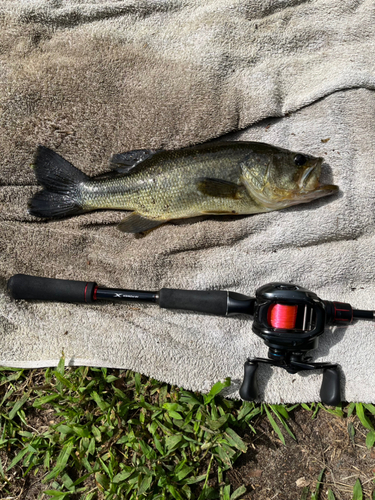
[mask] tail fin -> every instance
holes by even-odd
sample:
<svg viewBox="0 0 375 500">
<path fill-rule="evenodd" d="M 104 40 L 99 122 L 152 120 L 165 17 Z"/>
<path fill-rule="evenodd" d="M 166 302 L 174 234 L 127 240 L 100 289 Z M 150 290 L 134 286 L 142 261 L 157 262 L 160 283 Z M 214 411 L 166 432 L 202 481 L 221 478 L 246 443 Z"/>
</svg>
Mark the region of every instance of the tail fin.
<svg viewBox="0 0 375 500">
<path fill-rule="evenodd" d="M 30 201 L 28 206 L 30 214 L 38 217 L 55 218 L 64 217 L 84 212 L 81 205 L 80 184 L 85 181 L 89 180 L 88 176 L 79 170 L 55 152 L 43 146 L 39 146 L 35 156 L 33 165 L 37 180 L 42 185 L 44 189 L 36 193 Z"/>
</svg>

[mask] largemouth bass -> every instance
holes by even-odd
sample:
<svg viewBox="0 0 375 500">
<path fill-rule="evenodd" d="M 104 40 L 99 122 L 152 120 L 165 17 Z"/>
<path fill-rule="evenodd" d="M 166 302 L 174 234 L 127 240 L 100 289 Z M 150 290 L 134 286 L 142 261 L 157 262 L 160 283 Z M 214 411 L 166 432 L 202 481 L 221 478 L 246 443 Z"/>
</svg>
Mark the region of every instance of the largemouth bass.
<svg viewBox="0 0 375 500">
<path fill-rule="evenodd" d="M 100 209 L 115 209 L 133 211 L 117 226 L 122 232 L 136 233 L 147 231 L 173 219 L 188 218 L 204 215 L 243 214 L 252 214 L 277 210 L 297 204 L 309 202 L 337 191 L 339 187 L 332 185 L 321 185 L 319 179 L 323 159 L 261 143 L 251 142 L 217 142 L 176 150 L 138 150 L 112 156 L 112 163 L 116 168 L 110 173 L 90 178 L 52 150 L 39 146 L 33 163 L 37 179 L 44 189 L 36 194 L 29 202 L 29 213 L 38 217 L 51 218 L 65 217 Z"/>
</svg>

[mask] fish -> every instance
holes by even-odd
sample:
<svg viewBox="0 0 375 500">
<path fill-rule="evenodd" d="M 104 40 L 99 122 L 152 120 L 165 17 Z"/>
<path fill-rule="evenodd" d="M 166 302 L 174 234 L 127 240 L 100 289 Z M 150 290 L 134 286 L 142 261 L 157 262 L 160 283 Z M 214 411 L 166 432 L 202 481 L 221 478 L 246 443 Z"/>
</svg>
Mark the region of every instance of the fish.
<svg viewBox="0 0 375 500">
<path fill-rule="evenodd" d="M 111 171 L 91 178 L 52 150 L 43 146 L 38 146 L 34 159 L 33 166 L 37 181 L 44 188 L 35 194 L 29 202 L 28 211 L 33 216 L 50 219 L 62 218 L 97 210 L 109 209 L 132 211 L 118 224 L 118 229 L 126 233 L 138 233 L 147 232 L 171 220 L 191 218 L 206 215 L 247 215 L 278 210 L 335 193 L 339 188 L 334 185 L 322 185 L 319 180 L 323 158 L 295 152 L 260 142 L 238 141 L 218 141 L 176 150 L 153 150 L 141 149 L 113 155 L 110 161 Z"/>
</svg>

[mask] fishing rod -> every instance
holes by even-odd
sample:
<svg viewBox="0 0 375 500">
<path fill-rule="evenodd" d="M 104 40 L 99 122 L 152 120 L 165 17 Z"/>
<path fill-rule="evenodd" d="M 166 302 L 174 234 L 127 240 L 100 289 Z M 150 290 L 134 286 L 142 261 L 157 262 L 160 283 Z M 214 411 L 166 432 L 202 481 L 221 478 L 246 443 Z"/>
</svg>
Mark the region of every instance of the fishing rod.
<svg viewBox="0 0 375 500">
<path fill-rule="evenodd" d="M 307 352 L 318 347 L 318 337 L 324 333 L 326 327 L 337 325 L 346 326 L 354 320 L 375 320 L 374 311 L 369 311 L 354 309 L 347 303 L 329 301 L 320 299 L 315 293 L 295 284 L 283 283 L 271 283 L 258 288 L 254 297 L 228 291 L 208 291 L 186 290 L 163 288 L 158 291 L 143 291 L 103 288 L 92 282 L 55 279 L 18 274 L 8 280 L 8 291 L 13 299 L 36 300 L 91 304 L 102 301 L 153 303 L 162 308 L 185 310 L 221 316 L 245 315 L 253 318 L 252 331 L 263 340 L 268 347 L 268 358 L 248 358 L 244 366 L 244 378 L 239 391 L 241 398 L 246 401 L 257 400 L 259 395 L 256 377 L 256 371 L 260 362 L 285 369 L 290 374 L 305 370 L 323 369 L 323 379 L 319 396 L 324 404 L 336 406 L 341 402 L 340 374 L 338 364 L 323 362 L 311 362 L 311 357 L 306 356 Z"/>
</svg>

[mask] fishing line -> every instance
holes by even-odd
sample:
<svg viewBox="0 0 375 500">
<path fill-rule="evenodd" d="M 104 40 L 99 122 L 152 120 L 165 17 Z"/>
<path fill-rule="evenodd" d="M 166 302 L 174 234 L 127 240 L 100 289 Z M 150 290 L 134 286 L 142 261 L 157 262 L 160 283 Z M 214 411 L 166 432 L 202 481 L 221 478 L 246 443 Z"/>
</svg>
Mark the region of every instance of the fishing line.
<svg viewBox="0 0 375 500">
<path fill-rule="evenodd" d="M 270 325 L 275 328 L 286 329 L 292 329 L 295 327 L 297 315 L 298 307 L 297 305 L 292 306 L 288 305 L 278 304 L 272 304 L 268 310 L 268 314 L 267 318 Z"/>
</svg>

